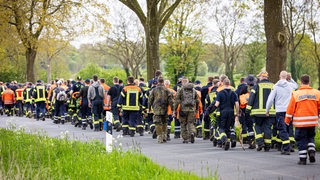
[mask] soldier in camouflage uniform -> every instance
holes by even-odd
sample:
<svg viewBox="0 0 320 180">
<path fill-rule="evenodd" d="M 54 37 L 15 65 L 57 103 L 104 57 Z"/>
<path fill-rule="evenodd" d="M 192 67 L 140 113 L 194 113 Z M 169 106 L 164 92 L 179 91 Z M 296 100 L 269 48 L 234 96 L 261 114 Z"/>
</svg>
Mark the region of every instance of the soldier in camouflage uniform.
<svg viewBox="0 0 320 180">
<path fill-rule="evenodd" d="M 194 123 L 195 123 L 195 114 L 198 110 L 199 106 L 198 94 L 197 94 L 193 84 L 189 82 L 187 78 L 182 79 L 182 87 L 177 93 L 174 106 L 174 110 L 177 110 L 179 105 L 180 105 L 179 115 L 179 119 L 181 124 L 181 130 L 183 141 L 183 143 L 188 143 L 189 141 L 194 144 L 194 138 L 196 131 Z"/>
<path fill-rule="evenodd" d="M 168 109 L 168 105 L 170 105 L 172 109 L 173 107 L 173 99 L 172 94 L 164 85 L 164 81 L 162 77 L 158 77 L 158 83 L 157 87 L 153 89 L 150 93 L 148 104 L 149 111 L 150 110 L 152 106 L 154 113 L 154 115 L 153 120 L 155 124 L 156 128 L 156 132 L 158 141 L 158 143 L 161 143 L 166 142 L 167 138 L 167 125 L 168 113 L 167 115 Z"/>
</svg>

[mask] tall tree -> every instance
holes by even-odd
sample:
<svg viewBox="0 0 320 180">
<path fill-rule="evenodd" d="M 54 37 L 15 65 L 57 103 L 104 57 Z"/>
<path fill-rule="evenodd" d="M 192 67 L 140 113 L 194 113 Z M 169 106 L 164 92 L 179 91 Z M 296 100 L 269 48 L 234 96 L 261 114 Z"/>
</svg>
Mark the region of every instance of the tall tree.
<svg viewBox="0 0 320 180">
<path fill-rule="evenodd" d="M 0 4 L 1 18 L 6 18 L 7 22 L 11 25 L 15 27 L 17 33 L 25 49 L 26 64 L 26 68 L 27 80 L 33 82 L 35 81 L 34 66 L 38 50 L 39 43 L 39 39 L 44 32 L 45 27 L 48 29 L 52 29 L 61 33 L 62 30 L 66 34 L 70 31 L 74 30 L 74 28 L 70 28 L 66 25 L 70 25 L 69 20 L 75 16 L 74 10 L 78 10 L 83 7 L 87 10 L 91 9 L 87 7 L 89 1 L 85 0 L 74 1 L 70 0 L 57 0 L 53 1 L 49 0 L 0 0 Z M 107 11 L 100 2 L 94 5 L 95 1 L 90 1 L 95 7 L 99 7 L 100 12 L 106 13 Z M 81 23 L 84 22 L 89 22 L 87 21 L 73 21 L 73 25 L 77 22 Z M 103 19 L 103 16 L 98 15 L 99 19 Z M 83 11 L 78 11 L 79 13 L 83 13 Z"/>
<path fill-rule="evenodd" d="M 147 59 L 147 78 L 151 80 L 154 76 L 156 70 L 160 69 L 160 63 L 159 42 L 159 38 L 161 31 L 172 14 L 181 1 L 182 0 L 146 0 L 147 9 L 145 14 L 137 0 L 118 0 L 121 2 L 133 11 L 138 17 L 144 28 L 146 41 Z"/>
<path fill-rule="evenodd" d="M 287 49 L 287 40 L 285 28 L 283 22 L 282 14 L 282 10 L 283 0 L 264 0 L 264 19 L 265 31 L 267 43 L 267 50 L 266 69 L 269 74 L 270 81 L 275 82 L 278 80 L 278 75 L 282 70 L 286 69 Z"/>
<path fill-rule="evenodd" d="M 318 87 L 320 87 L 320 50 L 319 43 L 318 41 L 320 36 L 319 32 L 320 28 L 320 22 L 318 16 L 319 18 L 320 12 L 319 10 L 320 6 L 320 2 L 315 0 L 311 0 L 311 3 L 310 20 L 308 23 L 308 27 L 310 31 L 312 39 L 313 39 L 313 55 L 315 63 L 317 67 L 318 73 Z"/>
<path fill-rule="evenodd" d="M 308 5 L 309 3 L 310 2 L 306 1 L 284 0 L 284 12 L 283 10 L 284 16 L 283 16 L 288 35 L 288 48 L 290 56 L 290 69 L 292 76 L 293 80 L 297 80 L 296 63 L 296 50 L 299 45 L 304 37 L 306 26 L 306 16 L 309 9 Z"/>
<path fill-rule="evenodd" d="M 243 20 L 246 14 L 246 11 L 248 7 L 244 4 L 240 3 L 241 4 L 234 3 L 231 7 L 230 4 L 232 1 L 226 1 L 230 3 L 225 4 L 225 2 L 215 1 L 214 4 L 213 19 L 218 29 L 216 36 L 221 45 L 220 47 L 223 61 L 225 66 L 225 73 L 230 79 L 232 85 L 234 86 L 233 72 L 237 63 L 237 61 L 248 37 L 249 37 L 249 34 L 242 31 L 240 29 L 245 27 L 243 23 Z"/>
<path fill-rule="evenodd" d="M 177 80 L 180 76 L 184 76 L 189 77 L 193 82 L 198 74 L 199 57 L 202 52 L 202 44 L 203 32 L 202 34 L 203 25 L 198 20 L 202 13 L 202 9 L 198 8 L 199 2 L 189 1 L 185 1 L 180 4 L 172 15 L 165 28 L 164 29 L 163 34 L 166 41 L 163 45 L 161 49 L 163 55 L 166 63 L 165 68 L 166 72 L 172 82 L 177 82 Z"/>
</svg>

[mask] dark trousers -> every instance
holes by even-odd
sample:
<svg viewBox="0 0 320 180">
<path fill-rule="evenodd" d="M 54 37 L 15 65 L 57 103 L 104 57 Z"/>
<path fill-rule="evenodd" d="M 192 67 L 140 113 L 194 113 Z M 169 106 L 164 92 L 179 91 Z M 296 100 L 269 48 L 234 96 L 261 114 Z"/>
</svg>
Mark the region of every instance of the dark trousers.
<svg viewBox="0 0 320 180">
<path fill-rule="evenodd" d="M 103 100 L 94 100 L 92 103 L 92 112 L 94 117 L 93 120 L 94 118 L 93 124 L 98 125 L 99 125 L 100 121 L 102 126 L 103 118 L 102 120 L 103 104 Z"/>
<path fill-rule="evenodd" d="M 230 137 L 231 131 L 229 131 L 233 128 L 235 120 L 234 115 L 234 110 L 224 110 L 222 111 L 221 112 L 221 119 L 219 127 L 219 132 L 221 139 L 222 142 L 226 142 L 228 137 L 229 139 Z"/>
<path fill-rule="evenodd" d="M 46 106 L 45 101 L 39 101 L 41 102 L 36 102 L 36 118 L 38 119 L 40 118 L 40 114 L 42 118 L 45 114 L 46 110 Z"/>
<path fill-rule="evenodd" d="M 241 113 L 242 111 L 240 118 L 239 116 L 239 121 L 241 125 L 242 129 L 242 132 L 241 133 L 243 138 L 249 137 L 247 138 L 249 139 L 253 138 L 254 134 L 253 125 L 253 121 L 249 113 L 245 113 L 245 108 L 243 109 L 241 109 Z"/>
<path fill-rule="evenodd" d="M 137 124 L 137 120 L 139 112 L 140 111 L 133 111 L 123 110 L 123 124 L 128 124 L 129 131 L 130 130 L 135 131 L 136 129 Z"/>
<path fill-rule="evenodd" d="M 61 117 L 63 121 L 64 119 L 65 121 L 66 106 L 64 101 L 60 101 L 56 100 L 55 104 L 54 115 L 56 119 L 59 115 Z"/>
<path fill-rule="evenodd" d="M 282 143 L 282 147 L 284 151 L 289 151 L 290 149 L 290 142 L 286 124 L 285 125 L 284 120 L 286 112 L 277 112 L 276 115 L 276 128 L 278 131 L 279 138 L 281 139 Z"/>
<path fill-rule="evenodd" d="M 22 100 L 18 100 L 18 102 L 17 100 L 15 104 L 17 115 L 23 115 L 23 105 Z"/>
<path fill-rule="evenodd" d="M 307 158 L 307 150 L 310 151 L 315 151 L 315 149 L 314 138 L 316 133 L 315 131 L 315 127 L 308 127 L 300 128 L 296 127 L 295 134 L 295 139 L 298 147 L 299 153 L 299 157 L 303 159 Z"/>
<path fill-rule="evenodd" d="M 5 111 L 7 114 L 8 115 L 13 115 L 13 110 L 14 104 L 5 104 L 4 107 Z"/>
<path fill-rule="evenodd" d="M 92 116 L 91 112 L 91 108 L 88 106 L 88 102 L 87 98 L 83 98 L 82 101 L 82 103 L 80 107 L 81 116 L 82 120 L 86 120 L 85 119 L 90 117 Z"/>
<path fill-rule="evenodd" d="M 117 102 L 112 102 L 111 109 L 111 111 L 113 115 L 113 121 L 114 119 L 113 123 L 115 124 L 117 124 L 121 123 L 119 115 L 119 110 L 117 106 Z"/>
<path fill-rule="evenodd" d="M 272 135 L 271 127 L 274 121 L 274 118 L 272 117 L 252 117 L 254 118 L 256 135 L 255 136 L 256 141 L 258 145 L 258 146 L 265 145 L 266 147 L 270 147 L 271 145 L 271 133 Z"/>
</svg>

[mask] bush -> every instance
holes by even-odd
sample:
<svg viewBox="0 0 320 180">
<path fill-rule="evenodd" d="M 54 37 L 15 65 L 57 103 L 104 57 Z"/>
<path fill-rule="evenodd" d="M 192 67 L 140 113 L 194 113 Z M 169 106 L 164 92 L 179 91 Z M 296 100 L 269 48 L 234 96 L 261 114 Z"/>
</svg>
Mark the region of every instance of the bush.
<svg viewBox="0 0 320 180">
<path fill-rule="evenodd" d="M 206 76 L 206 75 L 208 71 L 208 67 L 206 63 L 207 62 L 201 61 L 198 66 L 197 73 L 198 76 Z"/>
<path fill-rule="evenodd" d="M 126 82 L 126 74 L 124 70 L 120 68 L 104 69 L 99 66 L 96 64 L 89 63 L 85 68 L 83 68 L 76 74 L 82 77 L 84 79 L 89 78 L 91 79 L 93 75 L 97 75 L 99 78 L 103 78 L 106 80 L 106 84 L 111 85 L 113 85 L 113 77 L 116 76 L 117 76 L 125 82 Z"/>
<path fill-rule="evenodd" d="M 45 136 L 34 135 L 26 134 L 20 131 L 14 132 L 8 130 L 0 129 L 0 179 L 201 179 L 193 174 L 170 170 L 155 164 L 150 160 L 136 151 L 121 152 L 116 150 L 111 153 L 106 153 L 104 145 L 96 141 L 85 143 L 77 141 L 70 141 L 66 139 L 61 139 L 49 138 Z"/>
</svg>

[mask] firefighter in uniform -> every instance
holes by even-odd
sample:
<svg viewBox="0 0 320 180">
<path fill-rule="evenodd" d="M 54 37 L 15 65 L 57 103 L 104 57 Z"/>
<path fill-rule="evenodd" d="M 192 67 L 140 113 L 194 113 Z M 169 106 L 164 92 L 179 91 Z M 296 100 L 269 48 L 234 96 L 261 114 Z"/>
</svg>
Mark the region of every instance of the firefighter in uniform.
<svg viewBox="0 0 320 180">
<path fill-rule="evenodd" d="M 38 79 L 37 84 L 34 88 L 33 93 L 33 98 L 36 105 L 36 118 L 38 121 L 41 117 L 43 121 L 45 120 L 46 102 L 47 93 L 46 88 L 43 84 L 41 80 L 39 80 Z"/>
<path fill-rule="evenodd" d="M 8 116 L 12 116 L 13 114 L 13 110 L 15 101 L 15 97 L 14 92 L 11 88 L 9 83 L 7 83 L 6 86 L 7 86 L 6 90 L 2 93 L 2 98 L 4 106 L 5 112 L 7 115 Z"/>
<path fill-rule="evenodd" d="M 314 163 L 316 161 L 315 156 L 315 144 L 314 139 L 316 132 L 316 127 L 318 126 L 318 122 L 320 110 L 320 92 L 310 87 L 310 76 L 306 75 L 302 75 L 300 79 L 301 81 L 301 86 L 298 90 L 293 92 L 286 112 L 285 118 L 285 122 L 288 126 L 291 121 L 293 121 L 293 126 L 295 126 L 295 138 L 298 148 L 299 154 L 299 158 L 298 165 L 306 165 L 307 156 L 308 154 L 310 163 Z"/>
<path fill-rule="evenodd" d="M 24 88 L 23 90 L 21 83 L 20 85 L 19 83 L 18 88 L 15 92 L 16 96 L 16 101 L 15 106 L 16 110 L 15 111 L 17 116 L 21 116 L 19 117 L 23 116 L 23 94 Z"/>
<path fill-rule="evenodd" d="M 114 86 L 111 86 L 107 94 L 107 106 L 110 108 L 113 115 L 113 119 L 114 129 L 115 127 L 116 131 L 120 131 L 122 127 L 121 126 L 122 121 L 121 120 L 119 114 L 119 110 L 117 106 L 118 100 L 121 93 L 123 87 L 119 85 L 119 78 L 114 76 L 113 81 Z"/>
<path fill-rule="evenodd" d="M 128 131 L 129 130 L 128 134 L 132 137 L 134 136 L 137 124 L 138 113 L 139 113 L 141 107 L 142 101 L 142 93 L 141 88 L 134 84 L 134 77 L 131 76 L 127 78 L 127 84 L 122 90 L 118 103 L 118 107 L 123 110 L 123 131 Z M 125 128 L 126 125 L 129 125 L 128 129 Z"/>
<path fill-rule="evenodd" d="M 91 108 L 88 105 L 88 99 L 87 97 L 88 91 L 90 84 L 90 79 L 86 79 L 85 81 L 85 85 L 82 89 L 81 87 L 79 94 L 77 94 L 77 98 L 81 98 L 80 108 L 81 114 L 81 126 L 84 131 L 89 123 L 91 129 L 93 129 L 92 120 Z"/>
<path fill-rule="evenodd" d="M 26 117 L 32 118 L 30 117 L 32 117 L 32 113 L 34 110 L 32 102 L 32 95 L 33 89 L 32 84 L 30 81 L 28 84 L 27 82 L 27 87 L 24 89 L 23 93 L 23 97 L 25 112 Z"/>
<path fill-rule="evenodd" d="M 271 83 L 268 79 L 268 73 L 264 71 L 263 71 L 258 74 L 259 82 L 253 88 L 250 93 L 250 95 L 247 106 L 246 107 L 246 113 L 251 113 L 251 115 L 254 121 L 255 125 L 255 132 L 256 132 L 255 136 L 256 142 L 258 146 L 257 151 L 261 151 L 263 148 L 267 152 L 270 150 L 271 146 L 271 136 L 272 132 L 271 127 L 275 120 L 274 118 L 275 116 L 275 110 L 273 106 L 270 108 L 269 112 L 269 116 L 266 116 L 266 108 L 265 110 L 267 100 L 270 93 L 273 87 L 273 83 Z"/>
<path fill-rule="evenodd" d="M 74 94 L 77 93 L 81 90 L 80 89 L 84 87 L 84 84 L 80 81 L 82 81 L 82 79 L 79 75 L 77 78 L 77 82 L 73 84 L 69 93 L 70 93 L 69 106 L 69 111 L 71 115 L 72 123 L 70 124 L 74 124 L 78 121 L 76 120 L 80 121 L 78 117 L 79 106 L 77 102 L 78 97 Z"/>
<path fill-rule="evenodd" d="M 89 87 L 88 91 L 88 95 L 89 107 L 91 107 L 92 108 L 93 118 L 94 131 L 102 131 L 103 127 L 103 120 L 102 116 L 104 99 L 104 90 L 98 80 L 98 76 L 94 75 L 93 78 L 93 82 Z"/>
<path fill-rule="evenodd" d="M 167 115 L 168 113 L 167 129 L 167 141 L 170 141 L 171 140 L 170 135 L 171 128 L 171 124 L 174 118 L 173 119 L 173 114 L 172 109 L 169 104 L 168 107 L 168 111 Z M 173 99 L 174 100 L 176 96 L 176 91 L 170 88 L 170 80 L 165 80 L 164 83 L 165 87 L 171 92 Z"/>
</svg>

